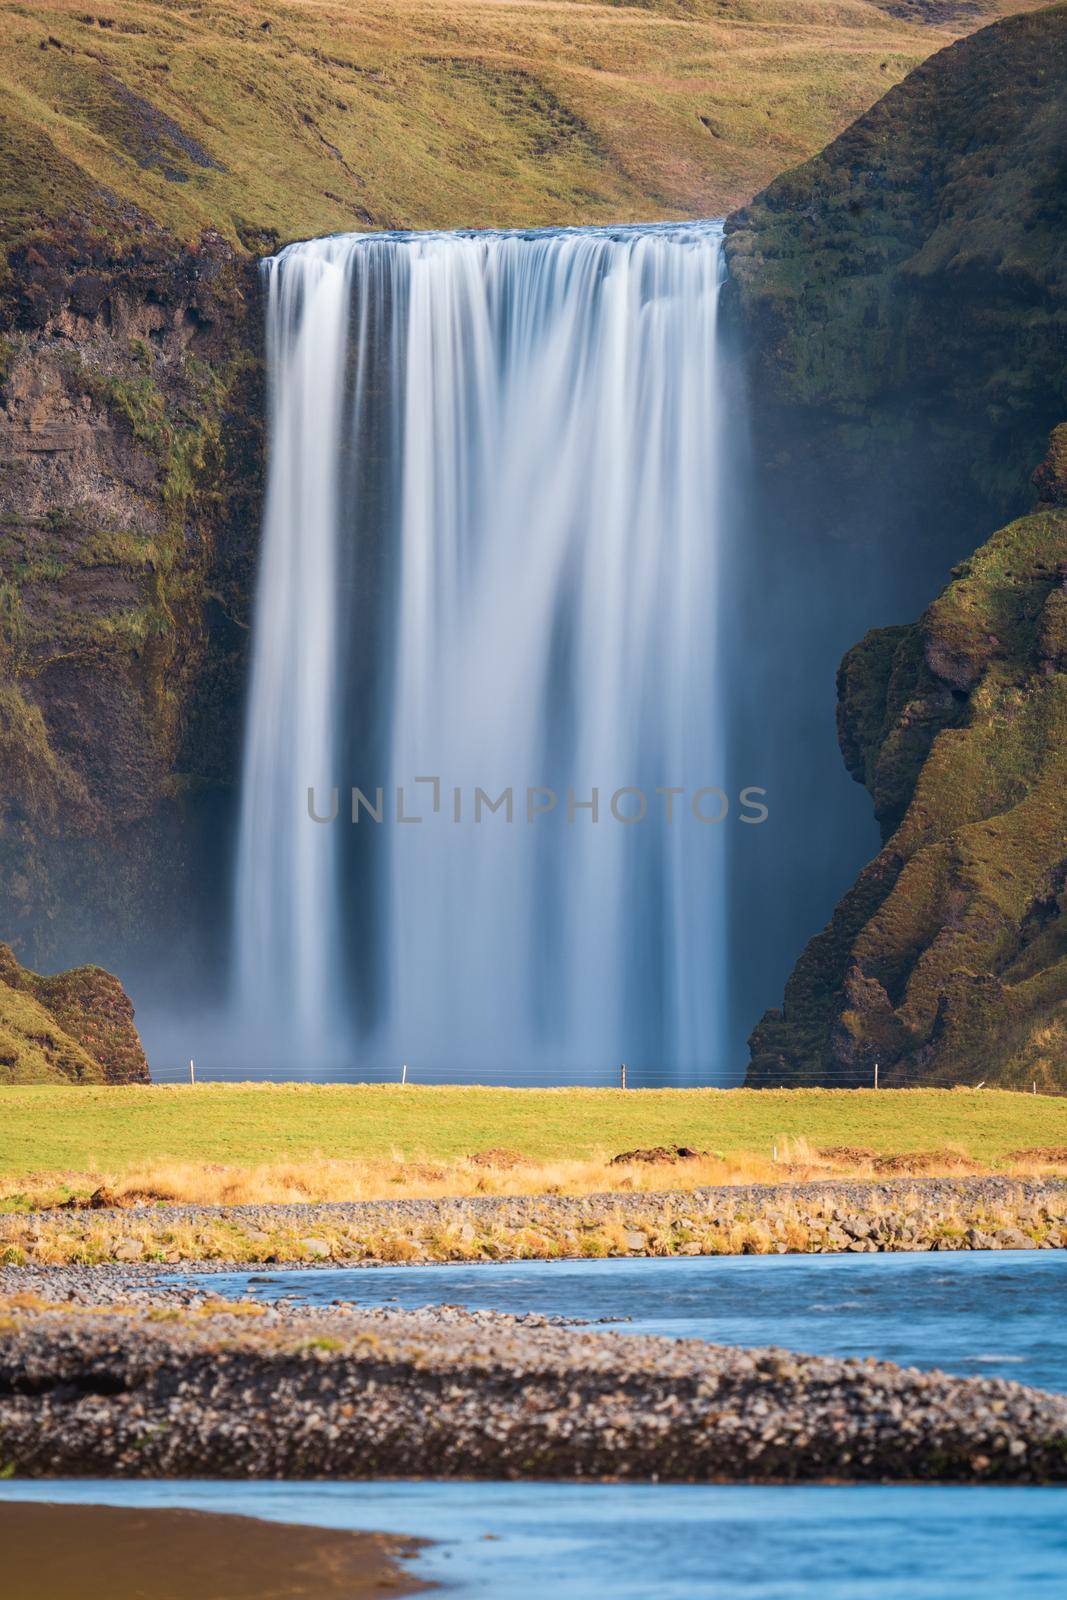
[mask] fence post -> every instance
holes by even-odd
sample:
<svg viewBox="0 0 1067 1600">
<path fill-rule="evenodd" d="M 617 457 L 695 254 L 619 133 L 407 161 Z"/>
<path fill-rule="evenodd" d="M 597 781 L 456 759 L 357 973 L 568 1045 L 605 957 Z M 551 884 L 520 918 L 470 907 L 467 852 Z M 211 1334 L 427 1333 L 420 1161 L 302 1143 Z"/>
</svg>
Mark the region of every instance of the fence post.
<svg viewBox="0 0 1067 1600">
<path fill-rule="evenodd" d="M 624 1062 L 620 1067 L 620 1087 L 625 1090 L 627 1086 L 626 1072 L 627 1070 Z"/>
<path fill-rule="evenodd" d="M 879 1066 L 876 1061 L 874 1064 L 874 1087 L 876 1091 L 879 1086 Z"/>
<path fill-rule="evenodd" d="M 195 1064 L 193 1059 L 190 1059 L 189 1064 L 189 1076 L 190 1084 L 195 1085 Z"/>
</svg>

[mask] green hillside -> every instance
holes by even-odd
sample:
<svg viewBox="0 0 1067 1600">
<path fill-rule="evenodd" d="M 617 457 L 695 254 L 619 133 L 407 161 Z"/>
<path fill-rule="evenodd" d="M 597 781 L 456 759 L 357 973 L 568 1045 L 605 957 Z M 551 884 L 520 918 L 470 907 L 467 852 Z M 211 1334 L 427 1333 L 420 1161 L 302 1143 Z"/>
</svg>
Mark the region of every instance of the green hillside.
<svg viewBox="0 0 1067 1600">
<path fill-rule="evenodd" d="M 815 151 L 929 53 L 1004 9 L 996 5 L 881 7 L 862 0 L 666 0 L 614 5 L 582 0 L 527 0 L 507 5 L 479 0 L 375 0 L 356 6 L 322 3 L 211 4 L 118 0 L 95 12 L 69 4 L 5 6 L 0 14 L 0 112 L 4 140 L 0 208 L 9 237 L 32 219 L 90 206 L 101 220 L 118 222 L 129 202 L 185 240 L 210 227 L 254 243 L 263 229 L 287 238 L 367 225 L 429 226 L 543 223 L 721 213 L 745 199 L 780 171 Z"/>
</svg>

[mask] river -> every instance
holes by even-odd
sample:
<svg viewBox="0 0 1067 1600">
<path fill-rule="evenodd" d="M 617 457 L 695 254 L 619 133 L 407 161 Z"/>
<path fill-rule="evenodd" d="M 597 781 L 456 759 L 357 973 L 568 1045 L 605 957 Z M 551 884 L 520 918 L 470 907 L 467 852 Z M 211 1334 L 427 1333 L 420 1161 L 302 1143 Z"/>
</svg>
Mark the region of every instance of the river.
<svg viewBox="0 0 1067 1600">
<path fill-rule="evenodd" d="M 1062 1489 L 940 1486 L 789 1486 L 439 1482 L 8 1482 L 0 1490 L 12 1498 L 214 1510 L 333 1528 L 379 1529 L 430 1539 L 414 1570 L 460 1600 L 543 1600 L 586 1600 L 603 1593 L 617 1600 L 1008 1600 L 1061 1600 L 1067 1589 L 1067 1520 Z M 439 1302 L 509 1311 L 614 1319 L 619 1330 L 759 1345 L 773 1342 L 806 1351 L 884 1357 L 909 1365 L 1008 1377 L 1067 1390 L 1067 1361 L 1061 1335 L 1067 1313 L 1067 1253 L 1037 1251 L 580 1261 L 202 1275 L 211 1293 L 410 1307 Z"/>
</svg>

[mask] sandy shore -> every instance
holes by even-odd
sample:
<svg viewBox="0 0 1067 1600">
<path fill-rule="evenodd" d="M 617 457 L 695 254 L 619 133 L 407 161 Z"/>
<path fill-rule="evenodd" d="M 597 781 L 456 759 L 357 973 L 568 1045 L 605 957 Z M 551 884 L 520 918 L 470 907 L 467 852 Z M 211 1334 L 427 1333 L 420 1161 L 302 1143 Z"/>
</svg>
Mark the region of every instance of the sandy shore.
<svg viewBox="0 0 1067 1600">
<path fill-rule="evenodd" d="M 1067 1248 L 1067 1180 L 985 1177 L 735 1185 L 684 1191 L 436 1199 L 246 1206 L 153 1205 L 121 1209 L 55 1211 L 0 1215 L 0 1262 L 30 1263 L 134 1261 L 267 1263 L 456 1261 L 642 1255 L 982 1249 Z"/>
<path fill-rule="evenodd" d="M 176 1600 L 355 1600 L 362 1595 L 399 1596 L 424 1588 L 402 1569 L 417 1547 L 413 1541 L 378 1534 L 342 1532 L 187 1510 L 48 1504 L 0 1500 L 0 1548 L 3 1552 L 4 1592 L 20 1600 Z"/>
<path fill-rule="evenodd" d="M 871 1361 L 800 1356 L 778 1349 L 749 1350 L 659 1338 L 615 1335 L 556 1320 L 441 1308 L 412 1312 L 334 1306 L 312 1313 L 284 1305 L 236 1307 L 180 1300 L 160 1289 L 131 1306 L 41 1308 L 29 1295 L 0 1308 L 0 1458 L 19 1476 L 333 1477 L 444 1476 L 701 1481 L 919 1480 L 1021 1482 L 1067 1482 L 1067 1399 L 998 1379 L 963 1379 Z"/>
</svg>

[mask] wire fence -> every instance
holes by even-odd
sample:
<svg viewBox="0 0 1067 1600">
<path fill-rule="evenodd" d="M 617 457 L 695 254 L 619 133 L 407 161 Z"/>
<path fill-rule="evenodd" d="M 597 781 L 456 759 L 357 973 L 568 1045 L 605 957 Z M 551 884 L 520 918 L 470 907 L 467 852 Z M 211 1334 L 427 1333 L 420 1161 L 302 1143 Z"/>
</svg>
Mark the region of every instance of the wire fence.
<svg viewBox="0 0 1067 1600">
<path fill-rule="evenodd" d="M 574 1071 L 525 1065 L 478 1069 L 399 1063 L 367 1062 L 302 1069 L 283 1065 L 236 1067 L 190 1062 L 152 1066 L 151 1081 L 161 1085 L 228 1083 L 377 1085 L 388 1084 L 417 1086 L 552 1089 L 581 1088 L 639 1090 L 729 1090 L 745 1087 L 743 1074 L 723 1069 L 688 1070 L 628 1064 Z M 989 1083 L 977 1073 L 974 1081 L 952 1085 L 925 1084 L 920 1080 L 888 1081 L 874 1066 L 836 1071 L 802 1079 L 761 1074 L 759 1082 L 747 1086 L 766 1089 L 827 1088 L 866 1090 L 936 1087 L 980 1090 L 988 1087 L 1022 1093 L 1058 1097 L 1067 1097 L 1067 1089 L 1030 1084 L 1011 1086 Z"/>
<path fill-rule="evenodd" d="M 711 1072 L 687 1073 L 665 1068 L 620 1066 L 572 1071 L 524 1066 L 485 1069 L 453 1068 L 402 1063 L 397 1066 L 362 1063 L 350 1066 L 326 1066 L 303 1070 L 280 1066 L 241 1068 L 186 1063 L 180 1066 L 169 1064 L 151 1067 L 152 1082 L 160 1084 L 263 1082 L 267 1083 L 308 1084 L 321 1083 L 513 1088 L 672 1088 L 726 1088 L 739 1086 L 737 1082 Z"/>
</svg>

